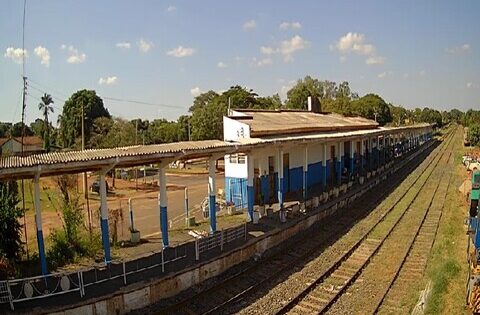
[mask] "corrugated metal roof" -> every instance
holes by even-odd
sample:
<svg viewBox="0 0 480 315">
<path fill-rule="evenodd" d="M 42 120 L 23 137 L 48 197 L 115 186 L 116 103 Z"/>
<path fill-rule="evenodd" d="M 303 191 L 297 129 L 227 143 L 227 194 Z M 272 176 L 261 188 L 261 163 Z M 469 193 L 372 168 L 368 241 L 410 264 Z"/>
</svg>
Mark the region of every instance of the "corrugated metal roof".
<svg viewBox="0 0 480 315">
<path fill-rule="evenodd" d="M 287 134 L 305 132 L 344 131 L 348 130 L 371 129 L 378 127 L 378 122 L 361 117 L 348 117 L 334 113 L 316 113 L 307 111 L 293 110 L 254 110 L 242 109 L 240 110 L 233 110 L 233 115 L 228 117 L 234 119 L 240 119 L 242 123 L 249 125 L 251 137 L 257 137 L 269 135 Z"/>
<path fill-rule="evenodd" d="M 4 168 L 21 167 L 27 167 L 37 165 L 46 165 L 62 163 L 67 163 L 87 161 L 102 160 L 120 157 L 128 157 L 164 154 L 164 155 L 171 154 L 217 148 L 223 148 L 234 145 L 233 144 L 218 140 L 207 140 L 203 141 L 178 142 L 174 143 L 151 145 L 143 145 L 105 149 L 96 149 L 80 151 L 55 152 L 33 155 L 25 157 L 20 157 L 16 156 L 0 158 L 0 169 Z"/>
<path fill-rule="evenodd" d="M 14 156 L 0 158 L 0 179 L 31 178 L 38 171 L 38 167 L 42 167 L 42 173 L 47 175 L 95 170 L 110 164 L 114 161 L 118 165 L 141 165 L 147 163 L 159 163 L 162 159 L 175 158 L 206 157 L 210 155 L 222 155 L 231 152 L 241 152 L 257 147 L 271 146 L 280 143 L 288 143 L 330 141 L 337 139 L 345 139 L 357 137 L 363 135 L 380 135 L 395 132 L 400 132 L 424 128 L 430 126 L 429 124 L 418 125 L 396 128 L 378 128 L 370 130 L 360 130 L 341 132 L 325 132 L 313 134 L 295 134 L 273 137 L 254 138 L 242 139 L 238 142 L 228 142 L 217 140 L 194 141 L 152 145 L 144 145 L 106 149 L 43 153 L 24 157 Z"/>
</svg>

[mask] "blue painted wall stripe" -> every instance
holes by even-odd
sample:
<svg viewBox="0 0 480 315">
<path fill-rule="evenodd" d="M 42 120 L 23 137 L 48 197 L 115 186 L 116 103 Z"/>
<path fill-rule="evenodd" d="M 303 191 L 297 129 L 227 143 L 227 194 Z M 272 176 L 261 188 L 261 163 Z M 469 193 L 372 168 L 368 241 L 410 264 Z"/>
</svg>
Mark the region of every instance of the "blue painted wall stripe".
<svg viewBox="0 0 480 315">
<path fill-rule="evenodd" d="M 43 275 L 44 275 L 48 274 L 48 270 L 47 265 L 45 251 L 44 243 L 43 234 L 42 230 L 37 230 L 37 241 L 38 245 L 39 255 L 41 266 L 41 271 Z"/>
<path fill-rule="evenodd" d="M 281 207 L 283 207 L 284 197 L 283 195 L 284 193 L 283 189 L 284 185 L 284 178 L 280 178 L 280 183 L 278 191 L 278 200 Z"/>
<path fill-rule="evenodd" d="M 169 247 L 168 228 L 168 220 L 167 207 L 161 206 L 160 207 L 160 223 L 161 227 L 162 237 L 163 246 L 164 248 Z"/>
<path fill-rule="evenodd" d="M 214 195 L 210 195 L 209 198 L 209 213 L 210 229 L 211 233 L 217 232 L 216 231 L 216 196 Z"/>
<path fill-rule="evenodd" d="M 105 263 L 110 263 L 111 259 L 110 251 L 109 234 L 108 220 L 106 219 L 101 219 L 102 242 L 105 254 Z"/>
<path fill-rule="evenodd" d="M 254 200 L 254 187 L 252 186 L 247 186 L 248 202 L 248 216 L 250 220 L 253 220 Z"/>
</svg>

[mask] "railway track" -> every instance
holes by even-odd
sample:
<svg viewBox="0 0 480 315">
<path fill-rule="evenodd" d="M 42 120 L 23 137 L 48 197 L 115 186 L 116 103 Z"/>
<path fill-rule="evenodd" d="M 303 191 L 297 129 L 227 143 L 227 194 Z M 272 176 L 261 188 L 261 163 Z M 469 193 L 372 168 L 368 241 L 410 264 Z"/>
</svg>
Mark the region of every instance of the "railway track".
<svg viewBox="0 0 480 315">
<path fill-rule="evenodd" d="M 438 164 L 448 149 L 454 135 L 450 135 L 449 141 L 445 144 L 444 149 L 438 156 L 425 179 L 415 193 L 413 197 L 408 203 L 406 209 L 397 217 L 393 221 L 393 225 L 390 225 L 385 233 L 379 238 L 378 233 L 374 233 L 379 226 L 390 219 L 389 217 L 396 205 L 400 203 L 405 197 L 406 192 L 373 227 L 366 232 L 362 238 L 328 269 L 322 273 L 301 292 L 282 307 L 276 314 L 317 314 L 326 312 L 346 291 L 355 281 L 360 275 L 362 271 L 369 263 L 402 220 L 407 213 L 412 210 L 411 206 L 435 170 Z M 430 202 L 425 213 L 424 221 L 431 205 Z M 437 192 L 440 182 L 435 188 L 434 194 Z"/>
<path fill-rule="evenodd" d="M 264 283 L 272 281 L 280 274 L 292 268 L 298 262 L 312 257 L 315 252 L 321 250 L 323 245 L 345 231 L 348 226 L 362 215 L 362 211 L 370 204 L 377 203 L 390 193 L 392 187 L 396 187 L 405 174 L 412 172 L 415 168 L 411 163 L 403 168 L 389 181 L 384 185 L 380 187 L 376 197 L 368 202 L 360 197 L 358 205 L 359 209 L 350 209 L 355 215 L 348 218 L 331 218 L 332 224 L 326 224 L 322 231 L 302 240 L 301 246 L 289 247 L 270 258 L 262 260 L 260 264 L 256 264 L 238 272 L 213 286 L 178 302 L 162 308 L 154 307 L 145 311 L 157 314 L 206 314 L 221 313 L 230 306 L 262 287 Z M 398 199 L 399 201 L 419 179 L 422 175 L 435 160 L 433 157 L 426 165 L 419 176 L 411 183 Z M 394 205 L 387 209 L 387 212 L 396 205 L 398 201 Z"/>
<path fill-rule="evenodd" d="M 449 190 L 452 178 L 452 171 L 443 173 L 448 177 L 444 189 L 439 194 L 439 200 L 432 199 L 431 203 L 432 209 L 428 211 L 415 235 L 415 237 L 401 263 L 398 267 L 386 290 L 384 292 L 380 300 L 375 307 L 374 314 L 397 314 L 409 312 L 409 305 L 402 304 L 402 297 L 405 297 L 407 292 L 415 282 L 421 280 L 426 267 L 429 255 L 434 243 L 444 208 L 445 201 Z M 452 163 L 453 157 L 451 153 L 449 159 Z M 435 201 L 439 204 L 433 207 Z M 446 182 L 442 180 L 439 185 Z"/>
</svg>

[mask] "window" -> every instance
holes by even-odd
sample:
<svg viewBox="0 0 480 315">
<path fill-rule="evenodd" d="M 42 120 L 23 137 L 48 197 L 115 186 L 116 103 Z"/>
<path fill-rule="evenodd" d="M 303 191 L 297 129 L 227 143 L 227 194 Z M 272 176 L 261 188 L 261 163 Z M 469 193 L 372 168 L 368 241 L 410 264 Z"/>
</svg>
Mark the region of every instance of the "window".
<svg viewBox="0 0 480 315">
<path fill-rule="evenodd" d="M 229 157 L 229 162 L 232 164 L 237 164 L 238 160 L 237 154 L 231 154 Z"/>
<path fill-rule="evenodd" d="M 229 157 L 229 162 L 232 164 L 245 164 L 246 162 L 246 155 L 244 154 L 231 154 Z"/>
<path fill-rule="evenodd" d="M 245 164 L 246 162 L 246 155 L 244 154 L 238 154 L 238 164 Z"/>
</svg>

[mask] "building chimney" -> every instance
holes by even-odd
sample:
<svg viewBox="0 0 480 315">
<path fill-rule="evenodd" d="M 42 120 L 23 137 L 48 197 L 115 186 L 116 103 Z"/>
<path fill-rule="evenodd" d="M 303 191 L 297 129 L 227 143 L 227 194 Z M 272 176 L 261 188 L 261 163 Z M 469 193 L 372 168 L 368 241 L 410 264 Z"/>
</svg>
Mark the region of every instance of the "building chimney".
<svg viewBox="0 0 480 315">
<path fill-rule="evenodd" d="M 317 113 L 321 113 L 321 105 L 319 99 L 316 97 L 308 96 L 307 102 L 308 104 L 308 111 L 310 112 Z"/>
</svg>

